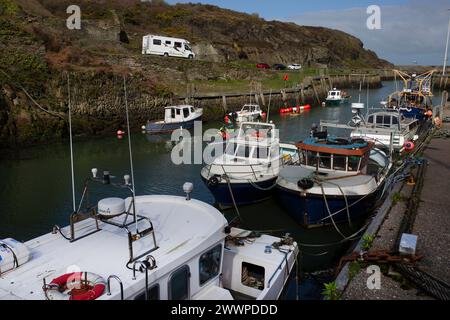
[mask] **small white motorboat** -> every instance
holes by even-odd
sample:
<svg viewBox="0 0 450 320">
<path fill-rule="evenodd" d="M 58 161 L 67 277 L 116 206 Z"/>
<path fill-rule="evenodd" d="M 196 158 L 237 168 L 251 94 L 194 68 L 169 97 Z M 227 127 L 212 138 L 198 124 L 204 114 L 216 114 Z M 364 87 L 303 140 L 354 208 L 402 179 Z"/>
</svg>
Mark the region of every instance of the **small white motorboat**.
<svg viewBox="0 0 450 320">
<path fill-rule="evenodd" d="M 228 208 L 237 205 L 248 205 L 271 197 L 280 168 L 287 163 L 295 163 L 298 159 L 296 146 L 292 144 L 280 143 L 277 131 L 273 123 L 247 122 L 242 122 L 237 136 L 230 138 L 227 142 L 224 154 L 219 156 L 210 164 L 204 167 L 201 172 L 202 179 L 214 196 L 217 204 L 222 208 Z"/>
<path fill-rule="evenodd" d="M 245 104 L 240 111 L 234 112 L 229 113 L 228 116 L 232 121 L 237 122 L 251 122 L 255 121 L 259 119 L 263 116 L 263 113 L 259 105 L 255 104 Z"/>
<path fill-rule="evenodd" d="M 185 129 L 189 129 L 193 127 L 195 121 L 201 121 L 203 113 L 203 108 L 196 108 L 190 105 L 178 105 L 176 106 L 170 106 L 165 108 L 164 120 L 153 121 L 151 122 L 149 121 L 143 128 L 146 132 L 151 134 L 168 133 L 181 128 Z"/>
</svg>

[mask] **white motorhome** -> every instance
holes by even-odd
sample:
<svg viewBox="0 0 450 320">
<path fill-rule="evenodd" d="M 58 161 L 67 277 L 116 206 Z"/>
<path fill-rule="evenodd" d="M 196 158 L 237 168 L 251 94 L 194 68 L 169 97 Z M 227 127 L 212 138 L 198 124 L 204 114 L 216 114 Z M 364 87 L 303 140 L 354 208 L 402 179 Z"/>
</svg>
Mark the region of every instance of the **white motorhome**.
<svg viewBox="0 0 450 320">
<path fill-rule="evenodd" d="M 195 58 L 195 54 L 192 49 L 190 44 L 188 40 L 182 39 L 162 36 L 154 35 L 147 35 L 143 37 L 142 54 L 148 54 L 159 55 L 168 57 L 170 56 L 186 58 L 193 59 Z"/>
</svg>

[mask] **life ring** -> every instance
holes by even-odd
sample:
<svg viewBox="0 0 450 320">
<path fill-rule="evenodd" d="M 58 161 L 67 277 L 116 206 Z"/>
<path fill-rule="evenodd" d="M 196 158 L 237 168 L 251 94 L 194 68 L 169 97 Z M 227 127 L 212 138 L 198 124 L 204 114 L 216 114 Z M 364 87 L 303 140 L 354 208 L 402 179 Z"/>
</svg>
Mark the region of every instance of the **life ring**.
<svg viewBox="0 0 450 320">
<path fill-rule="evenodd" d="M 208 186 L 211 187 L 215 187 L 219 184 L 219 180 L 216 176 L 212 176 L 214 177 L 209 178 L 207 182 Z"/>
<path fill-rule="evenodd" d="M 307 178 L 301 178 L 297 183 L 298 187 L 304 190 L 310 189 L 314 186 L 314 182 L 311 179 Z"/>
<path fill-rule="evenodd" d="M 404 148 L 406 152 L 411 152 L 414 148 L 415 147 L 414 143 L 410 141 L 406 141 L 404 144 Z"/>
<path fill-rule="evenodd" d="M 74 272 L 65 274 L 52 280 L 44 289 L 45 294 L 48 300 L 95 300 L 101 296 L 104 293 L 106 285 L 106 281 L 100 276 L 96 274 L 88 272 Z"/>
</svg>

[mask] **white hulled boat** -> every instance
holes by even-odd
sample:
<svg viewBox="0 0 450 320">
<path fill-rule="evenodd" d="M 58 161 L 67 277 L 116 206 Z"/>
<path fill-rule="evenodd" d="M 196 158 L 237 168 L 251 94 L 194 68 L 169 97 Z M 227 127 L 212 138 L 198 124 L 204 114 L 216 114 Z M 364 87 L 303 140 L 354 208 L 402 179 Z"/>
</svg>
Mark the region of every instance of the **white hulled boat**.
<svg viewBox="0 0 450 320">
<path fill-rule="evenodd" d="M 295 145 L 280 143 L 274 123 L 244 122 L 240 126 L 237 136 L 227 140 L 224 154 L 219 156 L 210 164 L 204 167 L 201 172 L 202 179 L 214 196 L 217 204 L 224 209 L 235 205 L 245 205 L 254 203 L 271 197 L 273 189 L 281 167 L 287 163 L 295 163 L 298 159 L 297 149 Z"/>
<path fill-rule="evenodd" d="M 255 241 L 245 241 L 259 237 L 251 232 L 229 227 L 227 221 L 217 209 L 205 203 L 189 198 L 192 184 L 187 184 L 183 187 L 187 193 L 187 198 L 161 195 L 103 199 L 94 207 L 87 206 L 86 211 L 72 214 L 69 226 L 61 229 L 56 226 L 52 232 L 23 243 L 10 239 L 0 240 L 0 299 L 49 300 L 86 300 L 149 299 L 231 299 L 235 296 L 257 299 L 279 299 L 296 262 L 297 246 L 290 237 L 280 238 L 264 235 Z M 110 177 L 105 175 L 104 183 L 108 184 Z M 95 177 L 88 181 L 103 182 Z M 128 182 L 120 187 L 129 187 Z"/>
</svg>

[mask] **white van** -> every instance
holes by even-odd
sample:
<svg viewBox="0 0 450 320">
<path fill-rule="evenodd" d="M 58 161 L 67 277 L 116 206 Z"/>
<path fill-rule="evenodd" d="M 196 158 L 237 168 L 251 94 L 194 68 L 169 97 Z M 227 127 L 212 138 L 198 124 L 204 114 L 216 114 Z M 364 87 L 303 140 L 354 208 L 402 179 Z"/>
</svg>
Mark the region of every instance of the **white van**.
<svg viewBox="0 0 450 320">
<path fill-rule="evenodd" d="M 170 56 L 186 58 L 193 59 L 195 58 L 195 54 L 192 49 L 190 44 L 188 40 L 182 39 L 162 36 L 154 35 L 147 35 L 143 37 L 142 54 L 151 54 L 164 56 L 168 57 Z"/>
</svg>

